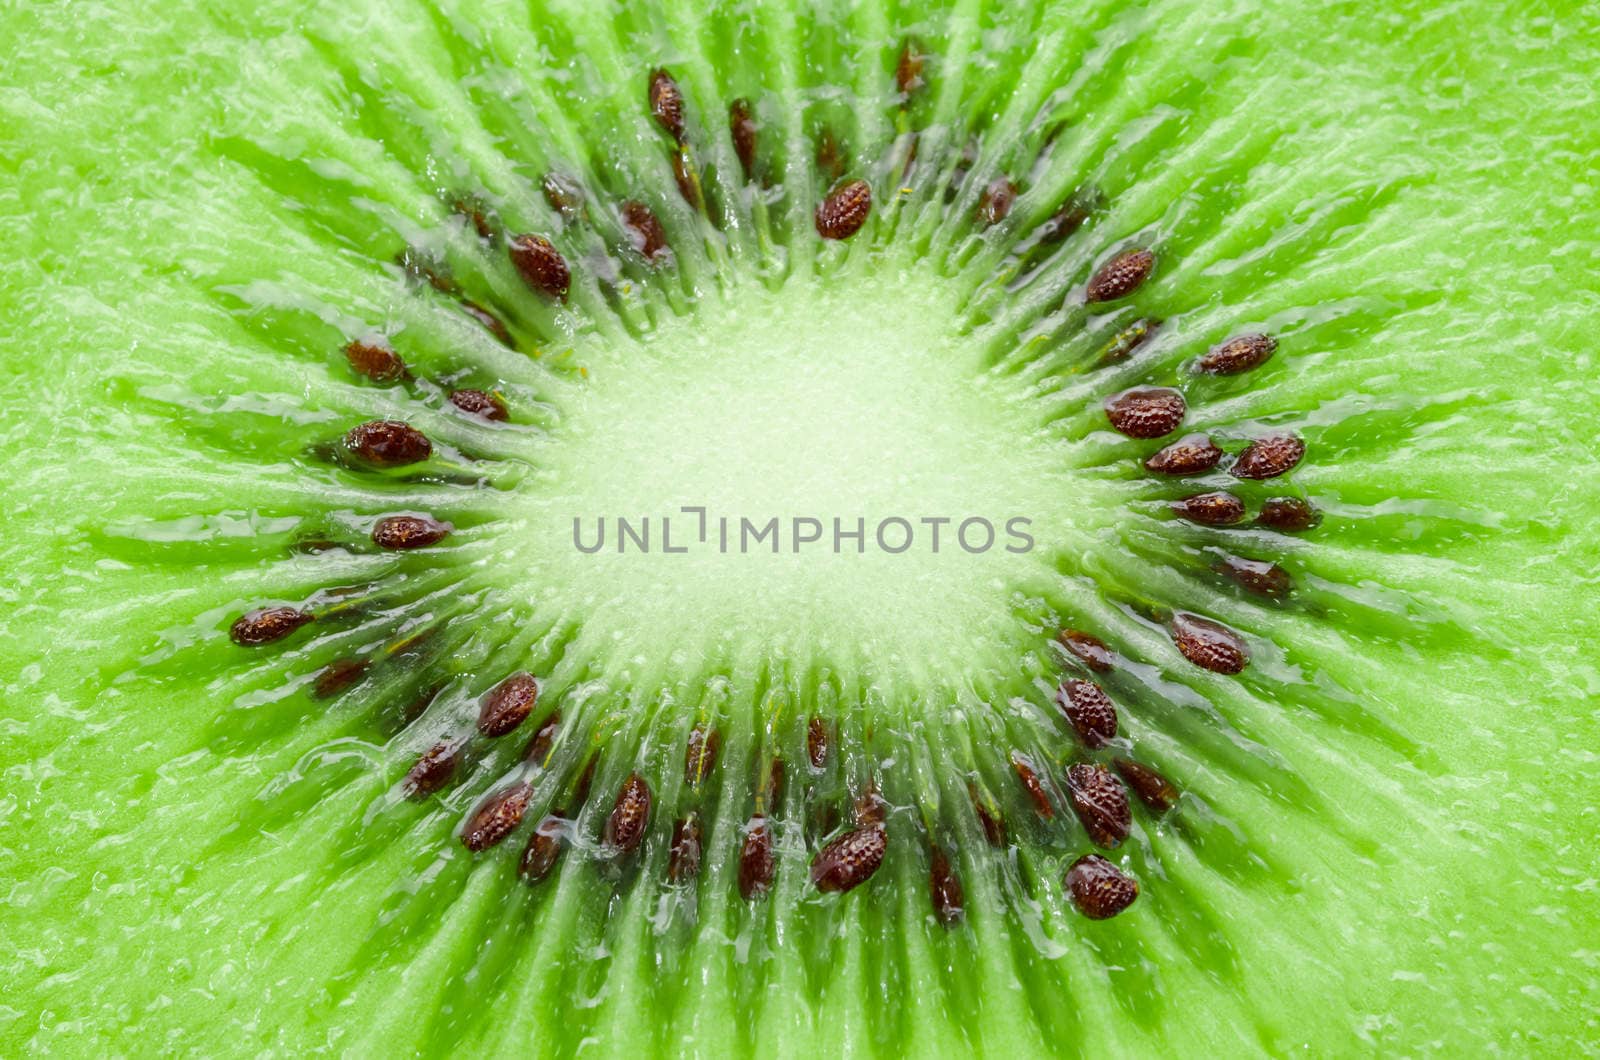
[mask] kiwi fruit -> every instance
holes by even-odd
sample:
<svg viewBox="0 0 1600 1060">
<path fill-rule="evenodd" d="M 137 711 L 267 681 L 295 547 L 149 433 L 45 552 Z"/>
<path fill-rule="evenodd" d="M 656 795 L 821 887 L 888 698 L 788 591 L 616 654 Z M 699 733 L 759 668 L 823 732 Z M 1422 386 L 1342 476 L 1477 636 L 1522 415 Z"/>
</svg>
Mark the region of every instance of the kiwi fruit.
<svg viewBox="0 0 1600 1060">
<path fill-rule="evenodd" d="M 5 521 L 0 536 L 0 876 L 0 1054 L 699 1055 L 1578 1055 L 1599 1037 L 1595 825 L 1596 429 L 1596 12 L 1452 0 L 1360 10 L 1288 3 L 406 3 L 167 5 L 118 2 L 12 7 L 0 96 Z"/>
</svg>

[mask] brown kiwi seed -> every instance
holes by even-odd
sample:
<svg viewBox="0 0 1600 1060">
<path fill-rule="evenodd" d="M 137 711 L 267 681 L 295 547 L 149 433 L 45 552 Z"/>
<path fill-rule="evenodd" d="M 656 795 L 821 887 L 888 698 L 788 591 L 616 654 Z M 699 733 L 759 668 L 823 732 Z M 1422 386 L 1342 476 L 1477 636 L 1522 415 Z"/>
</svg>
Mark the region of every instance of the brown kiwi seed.
<svg viewBox="0 0 1600 1060">
<path fill-rule="evenodd" d="M 1046 820 L 1053 820 L 1055 815 L 1054 807 L 1031 759 L 1019 751 L 1013 750 L 1010 754 L 1009 759 L 1014 771 L 1040 817 Z"/>
<path fill-rule="evenodd" d="M 1110 673 L 1115 667 L 1115 655 L 1103 640 L 1088 633 L 1073 629 L 1064 629 L 1058 636 L 1058 641 L 1074 656 L 1090 670 L 1099 673 Z"/>
<path fill-rule="evenodd" d="M 1213 570 L 1223 575 L 1253 594 L 1278 599 L 1286 597 L 1292 589 L 1292 579 L 1288 572 L 1275 563 L 1234 556 L 1228 556 L 1213 566 Z"/>
<path fill-rule="evenodd" d="M 545 174 L 541 182 L 541 190 L 548 205 L 565 219 L 570 221 L 576 218 L 583 208 L 584 194 L 581 186 L 575 179 L 556 171 L 550 171 Z"/>
<path fill-rule="evenodd" d="M 754 174 L 759 127 L 755 119 L 753 106 L 747 99 L 734 99 L 729 108 L 729 129 L 731 138 L 744 175 L 748 181 Z"/>
<path fill-rule="evenodd" d="M 430 546 L 444 539 L 453 528 L 451 524 L 439 521 L 427 516 L 401 514 L 384 517 L 376 522 L 370 536 L 375 545 L 386 550 L 408 550 Z"/>
<path fill-rule="evenodd" d="M 1069 868 L 1064 879 L 1065 886 L 1075 905 L 1087 918 L 1097 920 L 1109 919 L 1126 910 L 1137 898 L 1139 891 L 1137 882 L 1106 859 L 1095 853 L 1079 857 Z"/>
<path fill-rule="evenodd" d="M 694 208 L 699 209 L 701 204 L 697 178 L 692 174 L 684 152 L 679 152 L 672 155 L 671 164 L 676 185 L 683 199 Z"/>
<path fill-rule="evenodd" d="M 1091 839 L 1098 847 L 1115 848 L 1131 833 L 1132 818 L 1126 789 L 1120 780 L 1103 766 L 1089 763 L 1076 763 L 1068 768 L 1066 775 L 1068 791 L 1073 809 Z"/>
<path fill-rule="evenodd" d="M 230 639 L 239 646 L 253 647 L 268 644 L 282 639 L 314 619 L 313 614 L 290 607 L 282 606 L 262 608 L 250 611 L 240 616 L 230 627 Z"/>
<path fill-rule="evenodd" d="M 1217 491 L 1192 495 L 1171 503 L 1171 510 L 1182 518 L 1205 526 L 1229 526 L 1241 522 L 1245 516 L 1245 505 L 1241 499 L 1229 492 Z"/>
<path fill-rule="evenodd" d="M 1277 341 L 1271 337 L 1260 333 L 1246 333 L 1232 338 L 1212 348 L 1195 362 L 1194 369 L 1202 373 L 1216 375 L 1233 375 L 1249 371 L 1266 362 L 1277 349 Z"/>
<path fill-rule="evenodd" d="M 1139 799 L 1150 810 L 1158 815 L 1169 811 L 1178 801 L 1180 793 L 1168 778 L 1153 768 L 1131 759 L 1118 757 L 1113 759 L 1113 764 Z"/>
<path fill-rule="evenodd" d="M 468 413 L 488 421 L 501 422 L 508 420 L 508 410 L 504 401 L 496 394 L 483 390 L 466 388 L 452 391 L 449 396 L 451 403 L 464 412 Z"/>
<path fill-rule="evenodd" d="M 373 382 L 388 383 L 403 379 L 406 375 L 406 366 L 402 358 L 383 340 L 366 341 L 350 341 L 343 350 L 352 369 Z"/>
<path fill-rule="evenodd" d="M 669 249 L 665 231 L 655 213 L 644 203 L 630 200 L 624 203 L 621 209 L 620 217 L 633 249 L 653 265 Z"/>
<path fill-rule="evenodd" d="M 498 237 L 497 219 L 492 211 L 475 195 L 454 195 L 449 205 L 452 212 L 468 221 L 481 240 L 491 241 Z"/>
<path fill-rule="evenodd" d="M 424 752 L 408 772 L 402 783 L 402 790 L 407 798 L 415 800 L 424 798 L 444 788 L 454 777 L 460 764 L 463 745 L 459 740 L 441 740 Z"/>
<path fill-rule="evenodd" d="M 527 286 L 535 292 L 557 301 L 565 301 L 570 288 L 571 274 L 567 262 L 551 241 L 543 236 L 529 233 L 513 236 L 508 245 L 508 253 L 515 268 Z"/>
<path fill-rule="evenodd" d="M 505 735 L 517 729 L 531 713 L 537 701 L 538 685 L 536 679 L 525 670 L 511 675 L 501 681 L 484 696 L 481 702 L 476 728 L 484 735 L 493 738 Z"/>
<path fill-rule="evenodd" d="M 896 64 L 895 79 L 898 90 L 903 97 L 909 97 L 913 95 L 926 84 L 923 75 L 926 56 L 915 42 L 908 39 L 903 45 Z"/>
<path fill-rule="evenodd" d="M 1153 473 L 1172 476 L 1185 476 L 1199 474 L 1212 469 L 1222 460 L 1223 453 L 1206 434 L 1189 434 L 1168 445 L 1145 460 L 1143 466 Z"/>
<path fill-rule="evenodd" d="M 989 805 L 974 783 L 968 782 L 969 797 L 987 843 L 992 847 L 1003 850 L 1007 845 L 1007 835 L 1004 821 L 1000 816 L 997 810 Z"/>
<path fill-rule="evenodd" d="M 810 878 L 819 891 L 830 893 L 848 892 L 871 878 L 881 865 L 887 849 L 887 835 L 885 827 L 880 822 L 852 829 L 835 839 L 816 854 L 811 864 Z"/>
<path fill-rule="evenodd" d="M 827 724 L 821 717 L 813 716 L 808 723 L 807 734 L 807 755 L 812 768 L 819 771 L 825 767 L 829 752 L 829 729 Z"/>
<path fill-rule="evenodd" d="M 636 772 L 629 776 L 620 789 L 604 829 L 604 841 L 608 847 L 620 854 L 630 854 L 638 849 L 647 833 L 652 803 L 652 793 L 646 781 Z"/>
<path fill-rule="evenodd" d="M 388 420 L 373 420 L 358 425 L 347 432 L 343 440 L 346 451 L 361 461 L 378 468 L 403 466 L 426 460 L 432 453 L 432 443 L 422 432 L 404 422 Z"/>
<path fill-rule="evenodd" d="M 562 850 L 561 830 L 564 823 L 560 816 L 551 813 L 542 819 L 530 837 L 519 862 L 518 874 L 526 883 L 533 884 L 544 880 L 555 867 Z"/>
<path fill-rule="evenodd" d="M 1170 434 L 1180 425 L 1187 411 L 1187 406 L 1182 394 L 1175 389 L 1160 387 L 1136 387 L 1115 394 L 1105 400 L 1104 409 L 1111 426 L 1120 433 L 1134 439 L 1154 439 Z"/>
<path fill-rule="evenodd" d="M 977 211 L 979 217 L 986 227 L 995 225 L 1006 219 L 1014 206 L 1018 193 L 1017 186 L 1005 177 L 997 177 L 986 185 L 980 196 Z"/>
<path fill-rule="evenodd" d="M 943 848 L 936 843 L 930 845 L 930 897 L 936 919 L 946 927 L 961 921 L 964 915 L 964 895 L 960 881 L 955 873 Z"/>
<path fill-rule="evenodd" d="M 553 710 L 539 726 L 525 748 L 522 757 L 523 761 L 536 766 L 543 766 L 547 761 L 559 728 L 561 713 Z"/>
<path fill-rule="evenodd" d="M 1061 684 L 1057 691 L 1056 700 L 1079 738 L 1086 747 L 1093 749 L 1102 747 L 1117 735 L 1118 719 L 1115 705 L 1100 686 L 1091 681 L 1069 678 Z"/>
<path fill-rule="evenodd" d="M 515 347 L 514 339 L 505 323 L 487 309 L 475 302 L 462 297 L 459 301 L 461 309 L 470 317 L 491 333 L 501 344 L 511 348 Z"/>
<path fill-rule="evenodd" d="M 1242 451 L 1229 471 L 1235 478 L 1256 480 L 1280 476 L 1295 467 L 1303 457 L 1305 450 L 1305 443 L 1294 435 L 1281 433 L 1266 436 L 1253 441 Z"/>
<path fill-rule="evenodd" d="M 1250 654 L 1243 638 L 1227 627 L 1215 621 L 1185 612 L 1178 612 L 1172 618 L 1172 637 L 1180 653 L 1193 664 L 1209 671 L 1233 676 L 1243 671 L 1249 663 Z"/>
<path fill-rule="evenodd" d="M 688 883 L 699 875 L 702 851 L 702 828 L 698 813 L 692 811 L 676 822 L 670 844 L 667 877 L 669 883 L 676 885 Z"/>
<path fill-rule="evenodd" d="M 1060 243 L 1073 234 L 1091 217 L 1103 197 L 1096 187 L 1084 187 L 1075 191 L 1042 225 L 1038 236 L 1040 244 L 1049 245 Z"/>
<path fill-rule="evenodd" d="M 1098 368 L 1125 361 L 1158 330 L 1162 322 L 1156 318 L 1141 318 L 1121 330 L 1102 347 L 1095 363 Z"/>
<path fill-rule="evenodd" d="M 1264 501 L 1257 516 L 1257 523 L 1278 530 L 1296 532 L 1311 529 L 1321 521 L 1320 513 L 1306 501 L 1291 497 L 1277 497 Z"/>
<path fill-rule="evenodd" d="M 767 893 L 775 877 L 776 862 L 772 850 L 772 836 L 771 827 L 765 815 L 757 814 L 751 817 L 746 827 L 739 860 L 738 877 L 741 896 L 748 901 Z"/>
<path fill-rule="evenodd" d="M 1088 303 L 1100 303 L 1122 299 L 1137 290 L 1152 274 L 1155 264 L 1155 254 L 1147 248 L 1137 247 L 1116 254 L 1097 269 L 1086 286 L 1085 297 Z"/>
<path fill-rule="evenodd" d="M 526 812 L 533 793 L 532 786 L 525 782 L 518 782 L 497 791 L 482 801 L 467 822 L 461 837 L 463 843 L 471 852 L 482 852 L 500 843 L 516 829 Z"/>
<path fill-rule="evenodd" d="M 685 784 L 692 789 L 697 789 L 705 780 L 715 766 L 720 746 L 720 732 L 716 729 L 697 725 L 690 731 L 685 754 Z"/>
<path fill-rule="evenodd" d="M 864 180 L 856 179 L 840 184 L 821 201 L 815 211 L 814 222 L 818 234 L 827 240 L 845 240 L 856 234 L 865 223 L 870 213 L 872 202 L 871 186 Z"/>
<path fill-rule="evenodd" d="M 313 683 L 311 693 L 313 698 L 323 700 L 332 698 L 346 691 L 364 679 L 371 666 L 370 660 L 358 658 L 343 658 L 331 663 L 319 672 Z"/>
<path fill-rule="evenodd" d="M 683 95 L 675 79 L 665 69 L 657 68 L 650 76 L 648 88 L 648 100 L 650 112 L 657 123 L 679 143 L 683 141 L 685 132 Z"/>
</svg>

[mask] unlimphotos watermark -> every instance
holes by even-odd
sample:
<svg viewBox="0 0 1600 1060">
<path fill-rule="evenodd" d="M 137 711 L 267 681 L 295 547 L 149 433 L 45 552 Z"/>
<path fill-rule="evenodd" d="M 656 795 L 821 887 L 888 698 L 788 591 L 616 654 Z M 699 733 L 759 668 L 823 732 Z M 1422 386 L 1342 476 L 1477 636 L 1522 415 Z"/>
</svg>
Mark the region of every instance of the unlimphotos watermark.
<svg viewBox="0 0 1600 1060">
<path fill-rule="evenodd" d="M 682 506 L 677 516 L 657 515 L 573 517 L 571 542 L 580 553 L 682 554 L 712 552 L 723 554 L 797 554 L 803 551 L 864 554 L 870 550 L 887 554 L 957 552 L 976 555 L 999 549 L 1016 554 L 1029 553 L 1034 547 L 1030 518 L 1016 515 L 997 520 L 981 516 L 927 516 L 849 517 L 711 515 L 706 506 Z"/>
</svg>

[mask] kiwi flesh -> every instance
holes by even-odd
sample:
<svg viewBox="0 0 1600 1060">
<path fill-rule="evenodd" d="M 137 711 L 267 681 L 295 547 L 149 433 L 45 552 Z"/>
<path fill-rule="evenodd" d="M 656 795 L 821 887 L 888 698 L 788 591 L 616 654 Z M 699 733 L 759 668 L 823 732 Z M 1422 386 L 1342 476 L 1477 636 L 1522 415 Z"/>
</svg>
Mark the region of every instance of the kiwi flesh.
<svg viewBox="0 0 1600 1060">
<path fill-rule="evenodd" d="M 163 8 L 134 2 L 8 14 L 0 318 L 7 326 L 0 726 L 4 741 L 1 1053 L 705 1054 L 1576 1053 L 1596 1038 L 1594 747 L 1594 504 L 1592 327 L 1595 17 L 1459 3 L 1336 13 L 1288 5 L 541 5 L 532 13 L 473 3 Z M 1027 517 L 1032 548 L 975 547 L 973 532 Z"/>
</svg>

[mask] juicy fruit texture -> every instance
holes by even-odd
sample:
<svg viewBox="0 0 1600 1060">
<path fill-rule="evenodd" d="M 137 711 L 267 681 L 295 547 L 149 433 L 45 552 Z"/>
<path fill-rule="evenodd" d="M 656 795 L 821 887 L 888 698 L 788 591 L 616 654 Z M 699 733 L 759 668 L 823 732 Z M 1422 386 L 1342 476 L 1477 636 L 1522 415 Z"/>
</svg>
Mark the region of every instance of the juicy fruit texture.
<svg viewBox="0 0 1600 1060">
<path fill-rule="evenodd" d="M 1592 124 L 1588 27 L 1499 11 L 1493 63 L 1474 53 L 1486 13 L 1449 7 L 1377 19 L 1243 5 L 726 8 L 552 4 L 535 12 L 361 4 L 183 13 L 113 7 L 19 13 L 7 89 L 4 314 L 22 343 L 7 364 L 28 414 L 6 419 L 5 729 L 8 980 L 2 1051 L 117 1052 L 130 1035 L 180 1051 L 747 1053 L 1192 1053 L 1552 1049 L 1582 1038 L 1593 990 L 1584 785 L 1593 671 L 1540 630 L 1592 637 L 1585 499 L 1554 488 L 1592 472 L 1593 373 L 1579 344 L 1587 177 L 1567 153 Z M 1031 549 L 972 548 L 979 521 L 1028 516 Z M 811 553 L 791 516 L 864 521 Z M 787 524 L 742 548 L 739 516 Z M 1107 399 L 1154 392 L 1132 405 L 1118 430 Z"/>
</svg>

